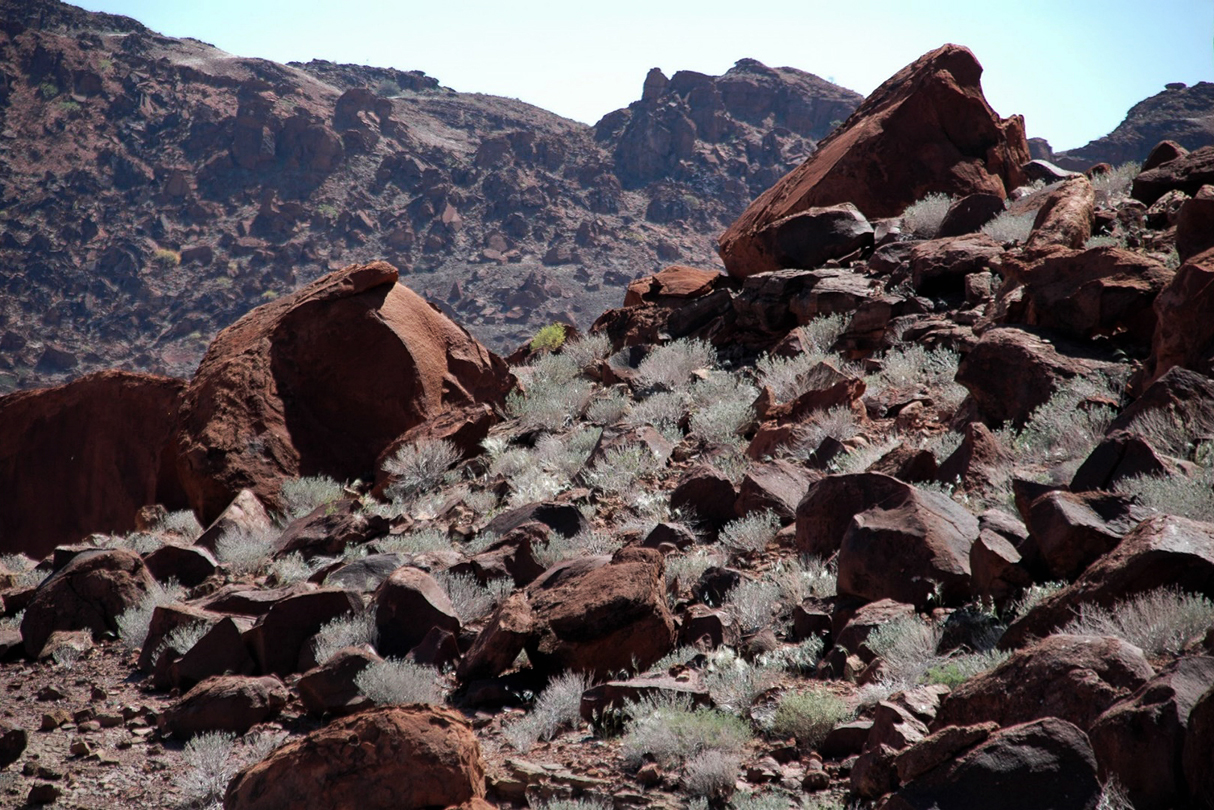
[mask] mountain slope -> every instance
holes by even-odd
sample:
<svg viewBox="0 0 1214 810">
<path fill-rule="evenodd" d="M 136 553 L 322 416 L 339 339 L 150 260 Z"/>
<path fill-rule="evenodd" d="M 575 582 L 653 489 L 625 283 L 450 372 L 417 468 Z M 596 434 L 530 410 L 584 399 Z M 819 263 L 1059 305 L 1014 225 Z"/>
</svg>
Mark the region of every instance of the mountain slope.
<svg viewBox="0 0 1214 810">
<path fill-rule="evenodd" d="M 1105 162 L 1116 165 L 1131 161 L 1142 162 L 1155 145 L 1166 139 L 1174 140 L 1191 150 L 1214 144 L 1214 83 L 1200 82 L 1192 86 L 1176 83 L 1167 85 L 1165 90 L 1134 105 L 1122 123 L 1110 133 L 1079 148 L 1054 154 L 1057 164 L 1069 169 L 1084 170 L 1096 163 Z"/>
<path fill-rule="evenodd" d="M 493 349 L 508 350 L 554 319 L 587 325 L 601 310 L 618 303 L 629 279 L 674 261 L 719 267 L 713 239 L 755 195 L 802 159 L 836 119 L 846 118 L 861 97 L 806 73 L 744 60 L 721 78 L 680 71 L 669 82 L 646 81 L 645 98 L 589 127 L 515 100 L 452 91 L 422 73 L 319 62 L 285 65 L 233 56 L 199 41 L 163 37 L 127 18 L 91 13 L 51 0 L 3 0 L 0 76 L 0 391 L 48 384 L 105 367 L 188 375 L 216 330 L 255 306 L 346 263 L 385 258 L 400 268 L 406 283 L 446 308 Z"/>
</svg>

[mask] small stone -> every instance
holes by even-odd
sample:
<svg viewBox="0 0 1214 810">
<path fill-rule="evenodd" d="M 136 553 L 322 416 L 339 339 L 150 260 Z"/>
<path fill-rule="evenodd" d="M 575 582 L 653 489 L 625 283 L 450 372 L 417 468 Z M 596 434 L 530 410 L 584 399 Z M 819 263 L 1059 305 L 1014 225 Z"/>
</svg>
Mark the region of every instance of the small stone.
<svg viewBox="0 0 1214 810">
<path fill-rule="evenodd" d="M 829 787 L 830 783 L 830 777 L 824 770 L 818 769 L 811 769 L 806 772 L 801 784 L 803 790 L 807 792 L 814 792 L 823 790 Z"/>
<path fill-rule="evenodd" d="M 87 756 L 92 753 L 91 748 L 87 742 L 81 739 L 77 739 L 72 742 L 69 748 L 70 755 L 82 757 Z"/>
<path fill-rule="evenodd" d="M 66 695 L 54 686 L 47 685 L 40 689 L 36 694 L 37 701 L 53 701 L 63 699 Z"/>
<path fill-rule="evenodd" d="M 97 717 L 97 721 L 102 728 L 112 728 L 121 725 L 123 722 L 121 715 L 115 714 L 99 714 Z"/>
<path fill-rule="evenodd" d="M 108 693 L 102 688 L 97 686 L 93 686 L 91 692 L 91 700 L 95 702 L 104 700 L 108 697 Z"/>
<path fill-rule="evenodd" d="M 53 803 L 62 795 L 62 791 L 56 786 L 48 783 L 41 783 L 33 786 L 30 791 L 27 798 L 27 803 L 31 805 L 41 805 Z"/>
<path fill-rule="evenodd" d="M 55 710 L 55 711 L 44 713 L 41 720 L 40 730 L 45 731 L 50 731 L 58 728 L 69 721 L 70 717 L 66 711 L 62 710 Z"/>
<path fill-rule="evenodd" d="M 36 776 L 41 779 L 55 781 L 63 778 L 63 773 L 55 768 L 47 766 L 38 766 L 36 770 Z"/>
<path fill-rule="evenodd" d="M 636 776 L 639 783 L 645 787 L 654 787 L 661 783 L 662 779 L 662 773 L 659 767 L 654 763 L 647 763 L 641 767 Z"/>
<path fill-rule="evenodd" d="M 96 732 L 101 730 L 102 726 L 97 720 L 89 720 L 78 725 L 78 730 L 85 733 Z"/>
</svg>

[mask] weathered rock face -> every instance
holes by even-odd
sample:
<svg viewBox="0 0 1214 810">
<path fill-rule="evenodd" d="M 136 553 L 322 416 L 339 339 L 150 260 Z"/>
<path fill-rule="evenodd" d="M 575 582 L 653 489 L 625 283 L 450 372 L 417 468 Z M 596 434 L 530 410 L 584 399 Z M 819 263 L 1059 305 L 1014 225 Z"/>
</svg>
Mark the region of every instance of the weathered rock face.
<svg viewBox="0 0 1214 810">
<path fill-rule="evenodd" d="M 1076 175 L 1066 180 L 1056 189 L 1050 193 L 1037 213 L 1032 231 L 1025 245 L 1026 250 L 1038 250 L 1051 246 L 1059 246 L 1080 249 L 1091 235 L 1095 203 L 1095 192 L 1088 178 L 1082 175 Z"/>
<path fill-rule="evenodd" d="M 1140 593 L 1162 587 L 1175 587 L 1183 591 L 1214 596 L 1214 526 L 1170 515 L 1161 515 L 1146 520 L 1126 535 L 1114 549 L 1098 559 L 1070 586 L 1044 600 L 1010 626 L 1000 641 L 1000 647 L 1013 648 L 1031 638 L 1045 635 L 1067 624 L 1081 605 L 1089 604 L 1107 607 Z"/>
<path fill-rule="evenodd" d="M 853 517 L 839 546 L 837 587 L 840 595 L 859 597 L 868 600 L 888 599 L 924 606 L 937 587 L 945 601 L 959 604 L 971 595 L 969 551 L 979 532 L 978 521 L 966 510 L 943 494 L 907 486 L 901 498 L 881 502 Z"/>
<path fill-rule="evenodd" d="M 242 488 L 249 488 L 265 504 L 278 507 L 280 482 L 291 476 L 325 473 L 339 479 L 374 479 L 376 458 L 399 434 L 454 405 L 500 401 L 513 382 L 503 362 L 409 289 L 397 283 L 397 271 L 389 264 L 353 265 L 315 281 L 295 294 L 256 309 L 216 337 L 184 395 L 178 439 L 181 455 L 179 469 L 192 507 L 205 525 L 215 518 Z"/>
<path fill-rule="evenodd" d="M 628 285 L 623 306 L 630 307 L 652 302 L 670 303 L 672 299 L 683 299 L 696 297 L 711 291 L 714 282 L 721 277 L 720 272 L 677 265 L 672 265 L 655 274 L 637 279 Z"/>
<path fill-rule="evenodd" d="M 1203 185 L 1214 183 L 1214 146 L 1203 147 L 1164 163 L 1152 169 L 1141 172 L 1132 183 L 1132 196 L 1148 205 L 1153 204 L 1169 191 L 1177 190 L 1182 191 L 1189 196 L 1195 195 Z"/>
<path fill-rule="evenodd" d="M 485 796 L 484 768 L 478 743 L 470 727 L 456 712 L 443 708 L 417 705 L 371 709 L 332 723 L 274 751 L 269 757 L 237 774 L 228 787 L 224 802 L 225 810 L 265 810 L 288 807 L 310 807 L 328 810 L 357 807 L 369 810 L 417 810 L 421 808 L 457 806 Z"/>
<path fill-rule="evenodd" d="M 374 597 L 376 623 L 379 634 L 378 650 L 385 655 L 402 657 L 421 642 L 434 627 L 455 634 L 459 634 L 460 622 L 447 595 L 430 575 L 418 569 L 405 566 L 394 571 L 378 588 Z"/>
<path fill-rule="evenodd" d="M 1126 496 L 1109 493 L 1074 493 L 1055 491 L 1037 497 L 1032 501 L 1023 517 L 1048 575 L 1053 579 L 1073 580 L 1090 564 L 1117 545 L 1127 533 L 1152 514 L 1149 510 L 1136 505 Z"/>
<path fill-rule="evenodd" d="M 41 559 L 57 545 L 72 543 L 93 532 L 121 533 L 136 529 L 136 512 L 146 504 L 161 503 L 173 509 L 187 505 L 177 475 L 173 435 L 178 399 L 185 385 L 181 380 L 111 370 L 91 375 L 59 387 L 0 396 L 0 507 L 0 553 L 22 553 Z"/>
<path fill-rule="evenodd" d="M 140 602 L 154 583 L 139 556 L 127 550 L 98 550 L 81 553 L 38 587 L 21 623 L 21 634 L 27 655 L 32 658 L 37 656 L 52 633 L 59 630 L 89 630 L 96 634 L 117 630 L 117 616 Z"/>
<path fill-rule="evenodd" d="M 1136 810 L 1161 810 L 1183 803 L 1188 794 L 1182 768 L 1182 755 L 1190 713 L 1202 695 L 1214 685 L 1214 658 L 1195 656 L 1182 659 L 1128 697 L 1109 708 L 1090 729 L 1089 734 L 1103 778 L 1115 777 Z"/>
<path fill-rule="evenodd" d="M 1045 717 L 1056 717 L 1073 723 L 1085 730 L 1110 706 L 1142 685 L 1155 674 L 1140 649 L 1119 639 L 1109 637 L 1053 635 L 1021 650 L 993 670 L 970 679 L 950 694 L 939 711 L 934 728 L 994 721 L 1004 726 L 1028 722 Z"/>
<path fill-rule="evenodd" d="M 1196 806 L 1208 807 L 1214 804 L 1214 769 L 1209 768 L 1214 755 L 1214 687 L 1202 695 L 1189 714 L 1183 747 L 1182 761 L 1183 771 L 1190 795 L 1195 801 Z"/>
<path fill-rule="evenodd" d="M 1173 278 L 1173 271 L 1140 254 L 1116 248 L 1096 248 L 1079 251 L 1060 249 L 1005 263 L 1004 272 L 1015 288 L 1023 287 L 1022 301 L 1008 310 L 1008 321 L 1056 329 L 1084 339 L 1124 331 L 1138 343 L 1148 344 L 1156 330 L 1156 314 L 1152 306 L 1160 293 Z"/>
<path fill-rule="evenodd" d="M 911 203 L 932 191 L 962 195 L 986 191 L 1003 197 L 1022 182 L 1018 167 L 1030 159 L 1021 117 L 1000 120 L 985 101 L 979 84 L 982 68 L 968 49 L 948 44 L 919 58 L 876 89 L 841 127 L 821 142 L 812 157 L 760 196 L 720 238 L 720 251 L 729 274 L 742 277 L 781 268 L 766 230 L 776 222 L 810 208 L 852 202 L 867 218 L 896 216 Z"/>
<path fill-rule="evenodd" d="M 882 805 L 889 810 L 966 810 L 978 806 L 995 810 L 1019 810 L 1026 807 L 1048 807 L 1054 810 L 1090 810 L 1095 807 L 1101 792 L 1092 748 L 1085 734 L 1073 724 L 1053 717 L 1000 730 L 958 758 L 940 765 L 912 779 Z"/>
<path fill-rule="evenodd" d="M 257 678 L 234 675 L 226 675 L 209 678 L 195 686 L 167 709 L 164 715 L 165 726 L 176 736 L 183 739 L 205 732 L 227 731 L 242 735 L 255 725 L 273 716 L 288 702 L 289 694 L 281 680 L 271 676 Z"/>
<path fill-rule="evenodd" d="M 1068 379 L 1093 373 L 1101 368 L 1101 363 L 1060 353 L 1051 341 L 1027 331 L 1009 327 L 990 329 L 959 364 L 956 381 L 968 389 L 983 418 L 994 427 L 1008 420 L 1020 425 Z"/>
<path fill-rule="evenodd" d="M 1214 371 L 1211 354 L 1214 349 L 1214 321 L 1208 316 L 1214 304 L 1214 250 L 1209 250 L 1193 257 L 1180 267 L 1167 285 L 1153 302 L 1156 324 L 1150 356 L 1141 375 L 1132 380 L 1132 387 L 1140 392 L 1174 366 L 1196 370 L 1208 376 Z"/>
<path fill-rule="evenodd" d="M 599 678 L 632 667 L 634 661 L 643 669 L 666 654 L 674 645 L 675 625 L 666 603 L 662 556 L 653 549 L 626 547 L 611 557 L 589 557 L 566 561 L 546 571 L 523 592 L 514 594 L 499 607 L 461 664 L 459 674 L 462 679 L 493 676 L 506 669 L 524 647 L 533 664 L 553 673 L 565 670 L 588 672 Z"/>
</svg>

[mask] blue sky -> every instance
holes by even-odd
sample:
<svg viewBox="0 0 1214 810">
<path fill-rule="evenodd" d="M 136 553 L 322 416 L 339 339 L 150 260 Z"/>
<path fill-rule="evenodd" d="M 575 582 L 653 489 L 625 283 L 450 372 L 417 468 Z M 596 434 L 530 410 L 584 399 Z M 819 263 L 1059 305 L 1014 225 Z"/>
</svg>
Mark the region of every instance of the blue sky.
<svg viewBox="0 0 1214 810">
<path fill-rule="evenodd" d="M 803 69 L 865 94 L 919 55 L 949 41 L 970 47 L 984 66 L 983 84 L 988 100 L 1000 115 L 1024 114 L 1029 135 L 1048 138 L 1056 149 L 1075 148 L 1114 129 L 1134 103 L 1163 90 L 1164 83 L 1214 81 L 1214 1 L 1202 0 L 1027 0 L 993 3 L 970 0 L 733 1 L 623 0 L 602 3 L 508 2 L 385 2 L 376 0 L 82 0 L 82 7 L 127 15 L 166 35 L 196 37 L 234 54 L 284 61 L 318 59 L 422 70 L 454 90 L 511 96 L 587 123 L 638 98 L 646 71 L 657 65 L 669 75 L 683 68 L 719 75 L 742 57 Z"/>
</svg>

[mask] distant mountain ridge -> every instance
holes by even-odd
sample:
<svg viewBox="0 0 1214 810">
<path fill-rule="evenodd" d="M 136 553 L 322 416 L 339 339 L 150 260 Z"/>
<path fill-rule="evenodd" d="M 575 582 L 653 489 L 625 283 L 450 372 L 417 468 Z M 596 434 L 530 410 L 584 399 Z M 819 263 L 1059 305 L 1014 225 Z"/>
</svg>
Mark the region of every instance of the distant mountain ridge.
<svg viewBox="0 0 1214 810">
<path fill-rule="evenodd" d="M 714 239 L 751 199 L 811 152 L 816 140 L 857 106 L 862 97 L 805 72 L 743 60 L 720 78 L 681 70 L 669 80 L 651 72 L 640 100 L 588 127 L 519 101 L 451 90 L 423 73 L 318 61 L 285 65 L 230 55 L 198 40 L 164 37 L 129 18 L 88 12 L 54 0 L 0 0 L 0 291 L 0 391 L 46 385 L 107 366 L 187 376 L 217 330 L 257 305 L 345 264 L 383 258 L 400 267 L 403 281 L 450 312 L 493 349 L 506 352 L 555 319 L 587 326 L 599 312 L 620 302 L 627 281 L 676 261 L 719 268 Z"/>
<path fill-rule="evenodd" d="M 1122 123 L 1106 136 L 1094 140 L 1080 148 L 1054 153 L 1054 162 L 1067 169 L 1083 170 L 1101 161 L 1116 165 L 1127 162 L 1144 160 L 1154 146 L 1164 139 L 1174 140 L 1190 150 L 1214 144 L 1214 83 L 1200 82 L 1191 86 L 1181 83 L 1169 83 L 1164 90 L 1134 105 L 1128 112 Z"/>
</svg>

